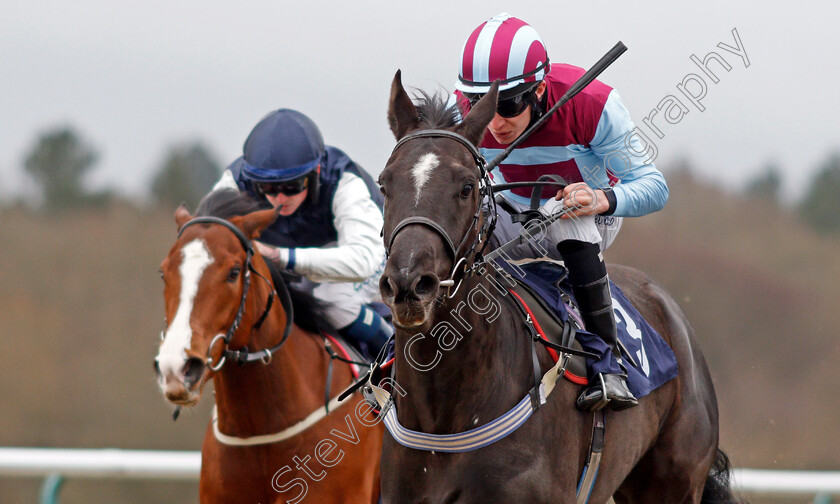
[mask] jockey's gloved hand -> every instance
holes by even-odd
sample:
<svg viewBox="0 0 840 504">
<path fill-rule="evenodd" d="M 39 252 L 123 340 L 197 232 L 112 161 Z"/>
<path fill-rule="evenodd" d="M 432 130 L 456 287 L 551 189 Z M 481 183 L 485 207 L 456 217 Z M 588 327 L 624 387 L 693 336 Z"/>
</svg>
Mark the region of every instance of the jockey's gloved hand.
<svg viewBox="0 0 840 504">
<path fill-rule="evenodd" d="M 554 198 L 550 198 L 546 203 L 539 208 L 540 213 L 545 217 L 551 217 L 555 215 L 561 215 L 572 211 L 572 209 L 566 207 L 565 203 L 563 199 L 558 200 Z"/>
<path fill-rule="evenodd" d="M 610 188 L 603 189 L 591 187 L 583 182 L 569 184 L 569 185 L 557 193 L 555 198 L 562 202 L 571 212 L 574 216 L 580 216 L 606 214 L 612 214 L 615 210 L 615 197 Z M 569 218 L 572 216 L 564 216 L 564 218 Z"/>
<path fill-rule="evenodd" d="M 258 252 L 265 258 L 273 262 L 277 266 L 282 269 L 284 269 L 288 266 L 289 258 L 289 249 L 286 248 L 270 246 L 255 240 L 254 245 Z"/>
</svg>

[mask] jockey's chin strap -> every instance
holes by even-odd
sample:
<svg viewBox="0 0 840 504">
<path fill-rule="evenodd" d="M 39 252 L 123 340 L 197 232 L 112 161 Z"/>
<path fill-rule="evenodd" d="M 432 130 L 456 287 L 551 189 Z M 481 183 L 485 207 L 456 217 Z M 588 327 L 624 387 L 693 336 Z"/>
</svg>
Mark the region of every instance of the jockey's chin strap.
<svg viewBox="0 0 840 504">
<path fill-rule="evenodd" d="M 212 371 L 219 371 L 228 358 L 241 365 L 258 360 L 267 365 L 271 360 L 273 354 L 284 344 L 290 333 L 293 323 L 293 313 L 290 295 L 285 283 L 281 282 L 279 286 L 273 286 L 269 280 L 254 269 L 252 261 L 255 252 L 250 241 L 239 228 L 226 219 L 210 216 L 201 216 L 192 219 L 182 226 L 178 234 L 179 239 L 187 227 L 196 224 L 217 224 L 226 228 L 236 236 L 246 252 L 246 259 L 242 294 L 237 312 L 231 325 L 225 334 L 219 334 L 212 339 L 207 351 L 206 363 Z M 271 289 L 264 311 L 253 327 L 257 329 L 261 327 L 272 307 L 279 290 L 280 300 L 286 313 L 286 323 L 282 337 L 279 343 L 270 348 L 255 352 L 250 352 L 246 346 L 238 350 L 229 349 L 229 345 L 241 322 L 245 309 L 245 303 L 250 286 L 251 272 L 261 278 Z M 219 339 L 223 339 L 224 347 L 223 354 L 217 363 L 213 364 L 212 350 Z"/>
<path fill-rule="evenodd" d="M 449 297 L 456 293 L 462 280 L 474 272 L 478 264 L 482 263 L 482 254 L 496 225 L 497 211 L 491 188 L 492 183 L 486 168 L 486 161 L 474 144 L 461 135 L 452 131 L 439 129 L 428 129 L 413 132 L 401 138 L 392 150 L 391 157 L 406 143 L 412 140 L 423 138 L 447 138 L 456 141 L 468 150 L 479 172 L 479 192 L 481 197 L 468 229 L 457 246 L 444 228 L 432 219 L 422 216 L 412 216 L 404 219 L 397 224 L 387 239 L 386 256 L 390 256 L 392 247 L 398 233 L 410 225 L 422 225 L 432 230 L 441 237 L 453 262 L 452 268 L 447 279 L 441 281 L 439 286 L 449 288 Z M 486 219 L 482 211 L 482 201 L 488 198 L 488 215 Z M 469 238 L 474 235 L 472 242 L 468 242 Z"/>
</svg>

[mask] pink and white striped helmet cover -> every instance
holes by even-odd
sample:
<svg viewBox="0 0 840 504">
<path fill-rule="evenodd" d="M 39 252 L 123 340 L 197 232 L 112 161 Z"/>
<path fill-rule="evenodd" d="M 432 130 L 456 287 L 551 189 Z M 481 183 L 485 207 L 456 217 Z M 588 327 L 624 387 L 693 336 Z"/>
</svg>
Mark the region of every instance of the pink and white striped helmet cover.
<svg viewBox="0 0 840 504">
<path fill-rule="evenodd" d="M 490 19 L 475 29 L 467 39 L 463 47 L 459 77 L 455 87 L 462 92 L 473 93 L 485 93 L 495 80 L 500 80 L 500 92 L 527 82 L 540 82 L 550 69 L 548 57 L 544 44 L 538 33 L 527 23 L 506 13 L 502 13 Z"/>
</svg>

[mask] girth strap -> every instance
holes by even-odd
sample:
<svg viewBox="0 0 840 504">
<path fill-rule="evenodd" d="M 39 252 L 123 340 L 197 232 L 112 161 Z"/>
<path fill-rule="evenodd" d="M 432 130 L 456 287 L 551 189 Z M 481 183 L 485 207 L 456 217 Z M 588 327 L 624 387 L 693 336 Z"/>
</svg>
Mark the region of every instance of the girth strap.
<svg viewBox="0 0 840 504">
<path fill-rule="evenodd" d="M 589 452 L 587 458 L 576 492 L 577 497 L 576 504 L 586 504 L 594 487 L 602 454 L 605 444 L 605 408 L 595 412 L 593 420 L 593 429 Z"/>
</svg>

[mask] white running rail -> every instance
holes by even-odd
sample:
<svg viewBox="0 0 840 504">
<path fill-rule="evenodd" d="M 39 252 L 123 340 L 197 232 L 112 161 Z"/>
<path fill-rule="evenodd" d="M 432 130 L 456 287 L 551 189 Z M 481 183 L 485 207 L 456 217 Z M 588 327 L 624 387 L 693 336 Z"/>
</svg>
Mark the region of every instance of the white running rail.
<svg viewBox="0 0 840 504">
<path fill-rule="evenodd" d="M 0 448 L 0 476 L 44 476 L 55 474 L 70 477 L 132 479 L 155 479 L 198 480 L 200 465 L 200 452 L 192 451 L 161 451 L 110 449 L 64 449 L 42 448 Z"/>
<path fill-rule="evenodd" d="M 806 495 L 823 494 L 840 496 L 840 472 L 763 470 L 762 469 L 733 469 L 733 487 L 745 493 L 779 494 L 794 495 Z"/>
<path fill-rule="evenodd" d="M 145 450 L 22 448 L 0 447 L 0 476 L 43 477 L 54 475 L 75 478 L 147 479 L 198 480 L 200 467 L 200 451 L 159 451 Z M 840 496 L 840 472 L 760 470 L 756 469 L 733 469 L 733 486 L 741 492 L 751 494 L 812 495 L 820 496 L 828 502 L 827 496 L 833 495 Z"/>
</svg>

